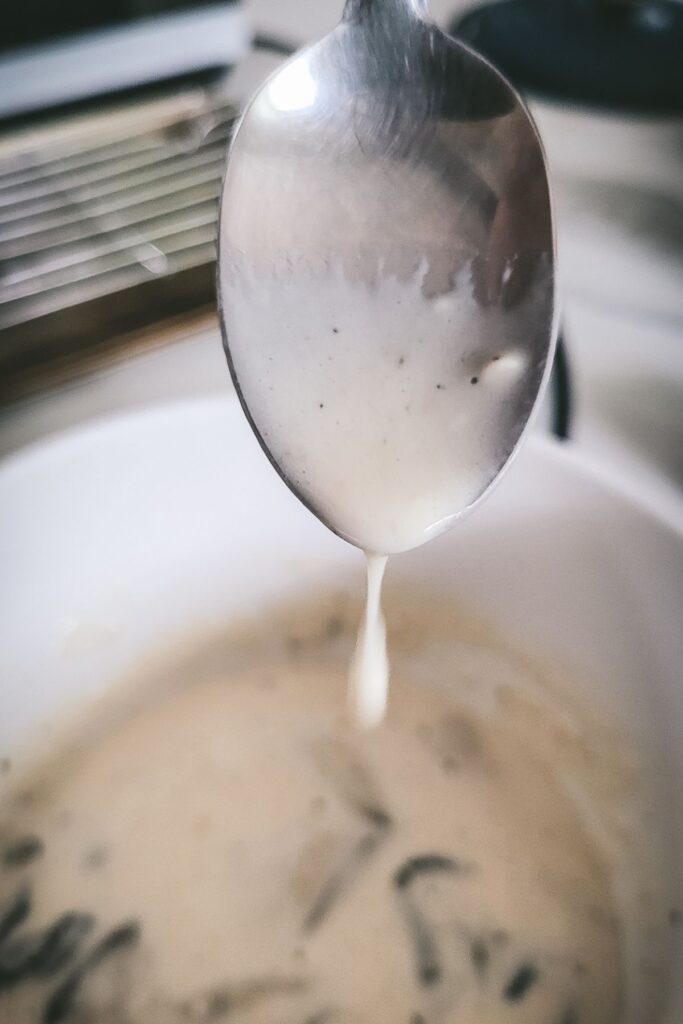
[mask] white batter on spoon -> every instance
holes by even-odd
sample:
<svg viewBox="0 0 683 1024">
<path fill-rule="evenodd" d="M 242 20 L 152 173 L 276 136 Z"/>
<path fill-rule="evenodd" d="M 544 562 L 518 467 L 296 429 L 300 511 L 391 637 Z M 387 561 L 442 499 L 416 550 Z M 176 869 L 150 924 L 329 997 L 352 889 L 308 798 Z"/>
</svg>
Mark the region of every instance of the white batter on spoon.
<svg viewBox="0 0 683 1024">
<path fill-rule="evenodd" d="M 488 487 L 503 466 L 510 436 L 526 421 L 529 376 L 536 379 L 539 371 L 510 335 L 509 319 L 500 307 L 481 308 L 473 297 L 469 268 L 463 269 L 449 294 L 427 297 L 423 292 L 423 271 L 406 282 L 387 276 L 372 286 L 349 282 L 340 268 L 329 268 L 319 274 L 272 269 L 271 277 L 236 271 L 223 285 L 228 297 L 230 352 L 242 395 L 260 437 L 290 485 L 329 527 L 366 552 L 388 555 L 413 549 L 446 530 Z M 514 317 L 517 325 L 526 323 L 530 334 L 537 330 L 533 288 Z"/>
<path fill-rule="evenodd" d="M 519 438 L 529 415 L 528 399 L 544 370 L 520 350 L 505 308 L 480 305 L 473 293 L 471 266 L 465 265 L 447 294 L 427 295 L 425 267 L 408 280 L 382 275 L 372 284 L 351 281 L 343 267 L 295 268 L 285 262 L 258 274 L 222 265 L 230 355 L 243 398 L 258 434 L 290 486 L 328 526 L 369 554 L 389 555 L 416 547 L 449 528 L 488 488 L 506 461 L 511 439 Z M 376 564 L 370 566 L 372 608 L 365 617 L 351 682 L 360 721 L 375 724 L 383 714 L 380 696 L 386 689 L 386 664 L 379 611 Z M 515 312 L 515 331 L 538 332 L 538 296 L 533 284 Z"/>
</svg>

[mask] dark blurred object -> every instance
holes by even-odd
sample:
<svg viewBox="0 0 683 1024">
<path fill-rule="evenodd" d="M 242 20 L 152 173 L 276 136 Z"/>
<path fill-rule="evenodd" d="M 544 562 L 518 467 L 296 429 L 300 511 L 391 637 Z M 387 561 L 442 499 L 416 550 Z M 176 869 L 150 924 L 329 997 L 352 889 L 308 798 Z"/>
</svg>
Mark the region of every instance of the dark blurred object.
<svg viewBox="0 0 683 1024">
<path fill-rule="evenodd" d="M 669 0 L 496 0 L 453 20 L 451 31 L 497 65 L 519 89 L 557 100 L 608 109 L 655 115 L 667 115 L 683 112 L 683 5 Z"/>
<path fill-rule="evenodd" d="M 557 344 L 551 379 L 552 412 L 551 429 L 558 439 L 563 441 L 570 439 L 573 417 L 572 382 L 567 350 L 563 335 L 560 333 L 557 340 Z"/>
<path fill-rule="evenodd" d="M 94 361 L 132 333 L 214 305 L 216 205 L 227 145 L 235 115 L 233 107 L 210 90 L 196 87 L 178 91 L 165 99 L 124 105 L 37 131 L 0 148 L 0 399 L 12 398 Z"/>
<path fill-rule="evenodd" d="M 4 19 L 0 36 L 0 118 L 6 119 L 105 94 L 203 72 L 206 68 L 225 68 L 233 65 L 248 51 L 249 31 L 240 0 L 58 0 L 21 0 Z"/>
<path fill-rule="evenodd" d="M 24 0 L 14 5 L 11 18 L 5 20 L 0 41 L 0 53 L 44 42 L 53 42 L 61 38 L 91 30 L 123 25 L 162 15 L 207 7 L 207 0 L 95 0 L 58 0 Z"/>
</svg>

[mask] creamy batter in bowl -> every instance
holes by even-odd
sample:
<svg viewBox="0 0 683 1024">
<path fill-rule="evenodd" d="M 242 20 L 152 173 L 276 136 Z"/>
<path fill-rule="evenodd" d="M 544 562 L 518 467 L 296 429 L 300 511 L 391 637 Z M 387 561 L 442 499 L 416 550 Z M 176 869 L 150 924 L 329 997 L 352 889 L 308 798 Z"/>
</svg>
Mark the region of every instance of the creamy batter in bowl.
<svg viewBox="0 0 683 1024">
<path fill-rule="evenodd" d="M 345 648 L 357 610 L 352 599 L 316 614 L 327 630 L 281 628 L 284 646 L 259 640 L 225 687 L 216 661 L 195 672 L 196 686 L 159 701 L 86 748 L 72 773 L 53 770 L 46 794 L 14 812 L 15 833 L 2 835 L 4 853 L 33 834 L 46 844 L 42 853 L 20 848 L 0 883 L 10 899 L 21 895 L 22 880 L 33 885 L 31 913 L 14 934 L 38 942 L 63 914 L 80 912 L 66 938 L 82 943 L 73 963 L 35 983 L 44 1020 L 80 1020 L 88 1006 L 62 993 L 74 965 L 107 962 L 135 998 L 127 1006 L 104 998 L 112 1021 L 273 1020 L 506 1022 L 650 1022 L 680 1020 L 681 1004 L 666 985 L 667 959 L 674 953 L 680 897 L 680 692 L 681 639 L 671 623 L 681 599 L 681 535 L 610 490 L 552 447 L 532 445 L 478 517 L 420 552 L 395 561 L 389 619 L 397 652 L 397 684 L 386 728 L 361 739 L 341 721 Z M 43 749 L 51 745 L 49 725 L 168 643 L 242 619 L 301 594 L 330 593 L 358 575 L 353 552 L 317 526 L 264 465 L 237 411 L 208 403 L 135 417 L 54 442 L 8 465 L 1 476 L 2 558 L 13 599 L 3 628 L 2 755 L 14 763 L 2 781 L 6 796 L 38 729 Z M 418 629 L 423 594 L 444 595 L 437 608 L 462 600 L 514 642 L 511 648 L 438 611 Z M 117 859 L 112 842 L 136 798 L 140 815 L 154 823 Z M 234 879 L 253 873 L 250 886 L 223 887 L 232 913 L 217 908 L 218 851 L 232 850 Z M 239 829 L 230 815 L 212 835 L 211 787 L 247 815 Z M 216 778 L 183 800 L 172 802 L 199 764 Z M 174 819 L 194 854 L 162 853 Z M 159 864 L 156 900 L 148 879 L 135 890 L 136 862 Z M 188 939 L 161 957 L 158 946 L 182 917 Z M 24 1024 L 18 986 L 3 1004 L 8 1024 Z M 60 860 L 58 834 L 77 836 L 78 861 Z M 215 935 L 196 950 L 189 919 Z M 188 894 L 196 860 L 204 866 L 195 904 Z M 513 649 L 531 652 L 554 671 L 540 670 Z M 297 755 L 281 744 L 298 729 Z M 261 930 L 248 924 L 246 913 L 261 914 Z M 69 824 L 57 809 L 81 809 Z M 547 895 L 530 883 L 543 871 Z M 158 800 L 144 804 L 156 777 Z M 94 970 L 104 988 L 116 983 Z"/>
</svg>

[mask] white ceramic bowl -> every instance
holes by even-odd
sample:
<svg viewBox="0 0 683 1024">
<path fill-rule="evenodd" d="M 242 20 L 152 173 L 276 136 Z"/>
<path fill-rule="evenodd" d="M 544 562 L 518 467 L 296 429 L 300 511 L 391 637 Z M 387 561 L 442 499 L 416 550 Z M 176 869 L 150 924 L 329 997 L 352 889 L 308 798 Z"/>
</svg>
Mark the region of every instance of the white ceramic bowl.
<svg viewBox="0 0 683 1024">
<path fill-rule="evenodd" d="M 278 598 L 354 575 L 362 587 L 361 556 L 322 527 L 284 487 L 262 455 L 233 398 L 180 404 L 108 421 L 57 438 L 18 455 L 0 468 L 0 755 L 17 756 L 43 726 L 70 705 L 97 694 L 147 654 L 182 636 L 214 628 Z M 667 840 L 677 891 L 683 891 L 683 527 L 669 514 L 668 522 L 602 479 L 573 452 L 532 438 L 494 494 L 476 514 L 426 548 L 394 560 L 391 575 L 451 593 L 482 613 L 526 648 L 565 668 L 595 703 L 609 705 L 640 738 L 647 751 L 670 819 Z M 683 959 L 678 961 L 677 985 L 666 1020 L 673 1024 L 683 1021 Z"/>
</svg>

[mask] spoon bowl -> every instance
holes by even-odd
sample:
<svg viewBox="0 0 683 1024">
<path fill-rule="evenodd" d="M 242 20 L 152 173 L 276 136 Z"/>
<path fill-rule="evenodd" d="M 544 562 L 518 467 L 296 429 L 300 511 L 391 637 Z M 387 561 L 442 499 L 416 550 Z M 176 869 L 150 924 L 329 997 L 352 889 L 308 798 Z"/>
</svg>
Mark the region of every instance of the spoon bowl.
<svg viewBox="0 0 683 1024">
<path fill-rule="evenodd" d="M 550 369 L 554 333 L 554 242 L 548 183 L 540 139 L 521 99 L 491 64 L 429 22 L 422 0 L 348 0 L 340 25 L 322 41 L 300 52 L 274 73 L 249 103 L 233 138 L 222 194 L 219 230 L 219 301 L 226 353 L 238 395 L 262 447 L 289 487 L 331 530 L 365 550 L 385 554 L 412 548 L 446 529 L 489 489 L 516 450 Z"/>
</svg>

